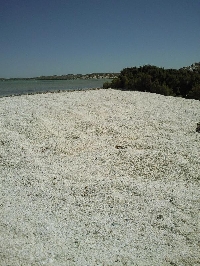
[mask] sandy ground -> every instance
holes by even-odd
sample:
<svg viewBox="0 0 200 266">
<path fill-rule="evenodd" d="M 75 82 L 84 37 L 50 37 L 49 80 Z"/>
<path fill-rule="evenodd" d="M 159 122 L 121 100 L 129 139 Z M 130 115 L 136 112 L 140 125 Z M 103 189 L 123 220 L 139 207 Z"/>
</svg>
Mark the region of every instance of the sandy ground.
<svg viewBox="0 0 200 266">
<path fill-rule="evenodd" d="M 0 266 L 53 265 L 57 266 L 76 265 L 84 266 L 97 265 L 136 265 L 140 266 L 161 265 L 200 265 L 200 222 L 199 218 L 200 200 L 199 182 L 200 178 L 200 134 L 196 132 L 196 125 L 200 120 L 200 101 L 189 100 L 139 92 L 124 92 L 110 89 L 106 90 L 96 90 L 10 97 L 0 99 Z"/>
</svg>

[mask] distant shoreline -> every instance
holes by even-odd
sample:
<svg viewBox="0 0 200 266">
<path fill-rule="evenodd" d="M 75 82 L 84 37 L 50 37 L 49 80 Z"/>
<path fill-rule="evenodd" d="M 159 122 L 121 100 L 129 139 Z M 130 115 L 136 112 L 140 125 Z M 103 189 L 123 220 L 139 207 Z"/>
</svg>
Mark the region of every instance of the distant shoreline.
<svg viewBox="0 0 200 266">
<path fill-rule="evenodd" d="M 47 81 L 53 80 L 57 81 L 58 80 L 77 80 L 77 79 L 81 80 L 98 79 L 113 79 L 117 77 L 118 77 L 119 73 L 91 73 L 89 74 L 73 74 L 59 75 L 43 76 L 28 78 L 0 78 L 0 81 L 15 81 L 20 80 L 18 81 L 27 80 L 40 80 L 38 81 L 45 80 L 49 80 Z"/>
</svg>

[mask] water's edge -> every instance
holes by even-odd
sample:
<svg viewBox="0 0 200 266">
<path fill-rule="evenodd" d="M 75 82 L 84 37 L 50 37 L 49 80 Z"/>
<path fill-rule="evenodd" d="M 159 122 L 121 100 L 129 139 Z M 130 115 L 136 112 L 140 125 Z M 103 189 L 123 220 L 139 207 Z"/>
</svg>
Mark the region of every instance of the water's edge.
<svg viewBox="0 0 200 266">
<path fill-rule="evenodd" d="M 48 81 L 46 82 L 42 81 L 38 82 L 32 81 L 12 81 L 0 82 L 0 98 L 5 97 L 9 97 L 25 95 L 43 94 L 46 93 L 56 93 L 68 91 L 78 91 L 99 89 L 103 87 L 104 82 L 106 82 L 110 79 L 91 79 L 87 80 L 77 80 L 55 81 Z"/>
<path fill-rule="evenodd" d="M 39 94 L 56 93 L 68 92 L 81 91 L 98 90 L 103 89 L 103 87 L 100 87 L 96 88 L 86 88 L 80 89 L 82 88 L 73 89 L 59 90 L 61 89 L 55 90 L 38 91 L 32 92 L 22 93 L 16 94 L 4 95 L 0 95 L 0 98 L 11 97 L 13 97 L 25 95 L 35 95 Z"/>
</svg>

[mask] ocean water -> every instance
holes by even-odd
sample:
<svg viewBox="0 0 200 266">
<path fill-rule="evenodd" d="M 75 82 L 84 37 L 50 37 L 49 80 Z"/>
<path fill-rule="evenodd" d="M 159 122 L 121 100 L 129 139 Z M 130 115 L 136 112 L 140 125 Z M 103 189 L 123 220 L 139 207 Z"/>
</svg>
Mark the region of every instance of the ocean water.
<svg viewBox="0 0 200 266">
<path fill-rule="evenodd" d="M 42 92 L 46 92 L 50 91 L 50 92 L 62 90 L 77 90 L 95 88 L 100 88 L 102 87 L 104 82 L 108 81 L 112 81 L 109 79 L 90 79 L 86 80 L 80 79 L 76 79 L 78 80 L 14 80 L 0 81 L 0 97 L 25 94 L 32 94 Z"/>
</svg>

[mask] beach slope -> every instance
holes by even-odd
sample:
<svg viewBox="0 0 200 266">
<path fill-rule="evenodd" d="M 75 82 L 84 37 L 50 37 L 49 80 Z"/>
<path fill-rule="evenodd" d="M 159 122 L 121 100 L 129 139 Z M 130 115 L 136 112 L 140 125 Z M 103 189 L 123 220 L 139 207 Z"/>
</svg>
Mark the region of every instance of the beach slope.
<svg viewBox="0 0 200 266">
<path fill-rule="evenodd" d="M 164 96 L 150 93 L 100 89 L 98 90 L 52 93 L 1 98 L 0 103 L 0 260 L 0 266 L 29 265 L 54 265 L 58 266 L 75 265 L 167 265 L 200 265 L 199 242 L 199 213 L 200 145 L 200 135 L 196 130 L 196 125 L 200 120 L 200 101 Z"/>
</svg>

